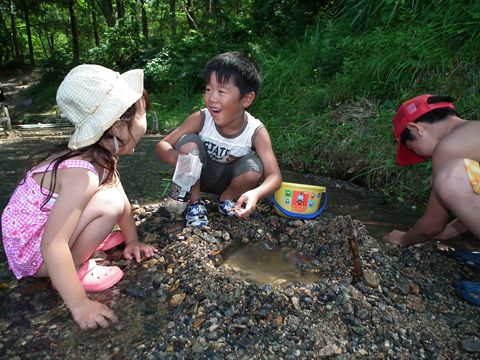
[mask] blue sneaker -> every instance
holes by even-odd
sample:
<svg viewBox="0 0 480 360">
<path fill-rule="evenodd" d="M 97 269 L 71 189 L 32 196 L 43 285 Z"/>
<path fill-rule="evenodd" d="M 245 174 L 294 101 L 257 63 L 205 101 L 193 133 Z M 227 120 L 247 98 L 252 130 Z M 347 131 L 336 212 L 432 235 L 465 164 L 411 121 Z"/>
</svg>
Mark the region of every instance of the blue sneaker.
<svg viewBox="0 0 480 360">
<path fill-rule="evenodd" d="M 207 217 L 207 210 L 203 201 L 199 200 L 196 202 L 188 206 L 186 216 L 186 226 L 202 228 L 208 225 L 209 221 Z"/>
<path fill-rule="evenodd" d="M 474 305 L 479 306 L 480 306 L 480 284 L 479 282 L 467 281 L 462 281 L 457 287 L 457 292 L 460 297 L 465 300 Z"/>
<path fill-rule="evenodd" d="M 235 212 L 234 211 L 236 206 L 236 202 L 232 200 L 223 200 L 225 201 L 220 201 L 218 205 L 218 209 L 221 214 L 226 215 L 231 217 L 235 216 Z"/>
</svg>

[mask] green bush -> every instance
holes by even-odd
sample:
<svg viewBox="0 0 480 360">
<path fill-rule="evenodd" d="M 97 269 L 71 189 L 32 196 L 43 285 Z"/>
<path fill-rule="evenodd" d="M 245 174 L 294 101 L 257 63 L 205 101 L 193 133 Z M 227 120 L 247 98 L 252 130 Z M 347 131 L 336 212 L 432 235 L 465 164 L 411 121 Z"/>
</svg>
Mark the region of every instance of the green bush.
<svg viewBox="0 0 480 360">
<path fill-rule="evenodd" d="M 118 20 L 115 26 L 107 30 L 100 46 L 89 50 L 83 61 L 99 64 L 122 72 L 130 69 L 140 60 L 143 47 L 143 39 L 139 32 L 138 24 L 130 18 L 123 18 Z"/>
</svg>

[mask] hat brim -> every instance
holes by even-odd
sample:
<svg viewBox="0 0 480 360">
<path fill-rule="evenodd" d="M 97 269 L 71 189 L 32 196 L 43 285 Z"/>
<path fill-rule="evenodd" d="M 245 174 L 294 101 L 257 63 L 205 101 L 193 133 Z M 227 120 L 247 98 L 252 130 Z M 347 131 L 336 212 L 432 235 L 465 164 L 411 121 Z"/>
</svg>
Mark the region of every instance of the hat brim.
<svg viewBox="0 0 480 360">
<path fill-rule="evenodd" d="M 411 165 L 416 164 L 422 162 L 426 160 L 426 158 L 416 155 L 413 151 L 409 150 L 407 146 L 399 140 L 397 140 L 396 163 L 401 166 Z"/>
<path fill-rule="evenodd" d="M 118 121 L 121 115 L 131 106 L 140 99 L 143 94 L 143 71 L 139 69 L 131 70 L 119 75 L 117 82 L 109 93 L 105 101 L 83 122 L 81 126 L 77 127 L 72 135 L 68 144 L 68 147 L 75 150 L 81 148 L 94 144 L 103 136 L 104 132 L 110 128 L 114 123 Z M 104 119 L 103 121 L 98 121 L 99 118 Z"/>
</svg>

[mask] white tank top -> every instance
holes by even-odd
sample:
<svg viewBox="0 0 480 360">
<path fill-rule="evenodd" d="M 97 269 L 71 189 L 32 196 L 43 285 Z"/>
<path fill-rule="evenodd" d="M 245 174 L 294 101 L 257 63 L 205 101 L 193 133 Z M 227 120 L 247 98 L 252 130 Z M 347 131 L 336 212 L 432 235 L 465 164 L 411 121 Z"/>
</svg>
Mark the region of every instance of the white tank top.
<svg viewBox="0 0 480 360">
<path fill-rule="evenodd" d="M 217 128 L 209 111 L 205 107 L 202 111 L 204 119 L 203 126 L 199 133 L 201 139 L 210 158 L 215 161 L 222 163 L 229 163 L 234 161 L 253 152 L 253 143 L 257 132 L 264 126 L 262 122 L 245 111 L 245 120 L 243 126 L 238 133 L 230 136 L 221 134 Z"/>
</svg>

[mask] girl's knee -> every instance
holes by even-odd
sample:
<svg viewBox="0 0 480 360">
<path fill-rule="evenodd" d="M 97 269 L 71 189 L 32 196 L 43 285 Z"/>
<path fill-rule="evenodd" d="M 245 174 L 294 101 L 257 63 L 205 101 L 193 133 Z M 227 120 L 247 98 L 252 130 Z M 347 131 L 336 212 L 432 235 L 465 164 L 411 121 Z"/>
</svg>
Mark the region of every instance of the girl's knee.
<svg viewBox="0 0 480 360">
<path fill-rule="evenodd" d="M 101 215 L 106 216 L 117 218 L 123 213 L 125 204 L 123 196 L 120 191 L 115 188 L 111 188 L 100 191 L 96 194 L 94 196 L 88 205 L 93 211 Z"/>
</svg>

